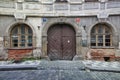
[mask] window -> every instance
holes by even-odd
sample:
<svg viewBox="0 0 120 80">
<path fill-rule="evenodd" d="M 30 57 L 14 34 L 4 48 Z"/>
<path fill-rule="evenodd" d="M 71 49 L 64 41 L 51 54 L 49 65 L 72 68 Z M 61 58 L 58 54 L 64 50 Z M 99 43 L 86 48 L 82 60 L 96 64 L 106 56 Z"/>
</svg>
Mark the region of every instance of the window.
<svg viewBox="0 0 120 80">
<path fill-rule="evenodd" d="M 99 0 L 85 0 L 85 2 L 97 2 Z"/>
<path fill-rule="evenodd" d="M 91 31 L 91 47 L 97 47 L 95 46 L 100 47 L 104 47 L 102 46 L 107 47 L 113 46 L 112 45 L 112 33 L 110 32 L 112 32 L 110 28 L 107 26 L 103 24 L 99 24 L 95 26 L 94 26 Z"/>
<path fill-rule="evenodd" d="M 33 34 L 31 28 L 25 24 L 18 24 L 20 25 L 16 25 L 11 31 L 10 38 L 11 42 L 10 40 L 11 43 L 10 46 L 13 47 L 32 47 L 33 45 Z"/>
</svg>

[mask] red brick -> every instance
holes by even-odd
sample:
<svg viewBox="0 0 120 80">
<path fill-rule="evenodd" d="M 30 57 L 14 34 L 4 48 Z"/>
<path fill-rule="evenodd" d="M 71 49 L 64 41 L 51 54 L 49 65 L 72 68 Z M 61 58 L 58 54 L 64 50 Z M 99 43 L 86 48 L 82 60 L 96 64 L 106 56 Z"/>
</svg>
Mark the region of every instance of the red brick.
<svg viewBox="0 0 120 80">
<path fill-rule="evenodd" d="M 105 57 L 110 57 L 110 61 L 116 60 L 115 59 L 115 54 L 113 49 L 91 49 L 89 52 L 91 56 L 91 59 L 94 60 L 102 60 L 103 62 L 104 58 Z M 87 54 L 86 53 L 86 55 L 87 55 Z"/>
<path fill-rule="evenodd" d="M 8 59 L 13 59 L 18 60 L 24 57 L 26 57 L 24 56 L 32 52 L 32 49 L 15 49 L 11 50 L 12 49 L 8 50 Z"/>
</svg>

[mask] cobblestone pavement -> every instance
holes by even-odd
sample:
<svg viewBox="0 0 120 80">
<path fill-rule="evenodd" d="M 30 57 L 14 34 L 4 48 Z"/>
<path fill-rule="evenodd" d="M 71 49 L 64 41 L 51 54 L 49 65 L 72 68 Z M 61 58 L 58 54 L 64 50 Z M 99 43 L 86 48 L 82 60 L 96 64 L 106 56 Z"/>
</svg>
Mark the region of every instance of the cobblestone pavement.
<svg viewBox="0 0 120 80">
<path fill-rule="evenodd" d="M 32 61 L 33 62 L 29 61 L 19 64 L 8 64 L 4 63 L 3 65 L 1 62 L 0 69 L 1 67 L 0 76 L 0 80 L 120 80 L 120 73 L 115 71 L 116 72 L 112 71 L 110 73 L 108 69 L 108 71 L 96 71 L 88 70 L 86 69 L 93 67 L 91 68 L 99 69 L 108 68 L 109 66 L 109 69 L 114 68 L 116 71 L 119 68 L 120 64 L 119 62 L 109 62 L 93 61 Z M 17 68 L 12 70 L 11 69 L 11 68 Z M 31 67 L 30 69 L 26 69 L 30 67 Z M 7 70 L 2 70 L 2 69 L 6 69 Z M 33 66 L 35 68 L 32 68 Z M 5 68 L 6 67 L 8 68 Z M 20 68 L 22 69 L 19 69 Z"/>
</svg>

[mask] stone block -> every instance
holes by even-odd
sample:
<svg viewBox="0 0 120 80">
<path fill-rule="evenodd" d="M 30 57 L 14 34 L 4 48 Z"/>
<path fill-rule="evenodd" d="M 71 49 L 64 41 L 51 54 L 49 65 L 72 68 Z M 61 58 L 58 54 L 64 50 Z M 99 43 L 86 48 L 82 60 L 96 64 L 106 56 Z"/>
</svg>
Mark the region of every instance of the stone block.
<svg viewBox="0 0 120 80">
<path fill-rule="evenodd" d="M 25 14 L 17 12 L 15 12 L 14 15 L 16 19 L 18 19 L 25 20 L 26 16 Z"/>
<path fill-rule="evenodd" d="M 5 48 L 4 50 L 4 46 L 3 42 L 4 44 L 3 37 L 0 37 L 0 60 L 8 59 L 7 58 L 7 54 Z"/>
<path fill-rule="evenodd" d="M 120 50 L 116 50 L 115 56 L 118 57 L 120 57 Z"/>
<path fill-rule="evenodd" d="M 75 57 L 74 55 L 73 61 L 79 60 L 83 60 L 83 59 L 82 55 L 76 55 Z"/>
</svg>

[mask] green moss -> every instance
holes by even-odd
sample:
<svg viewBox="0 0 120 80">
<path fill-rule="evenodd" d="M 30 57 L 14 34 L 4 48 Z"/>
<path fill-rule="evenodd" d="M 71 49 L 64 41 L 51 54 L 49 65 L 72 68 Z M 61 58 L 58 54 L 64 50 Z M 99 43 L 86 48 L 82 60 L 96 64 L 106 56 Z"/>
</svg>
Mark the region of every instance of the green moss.
<svg viewBox="0 0 120 80">
<path fill-rule="evenodd" d="M 34 58 L 36 57 L 31 57 L 27 58 L 22 58 L 21 61 L 25 61 L 32 60 L 40 60 L 40 58 L 38 57 Z"/>
</svg>

